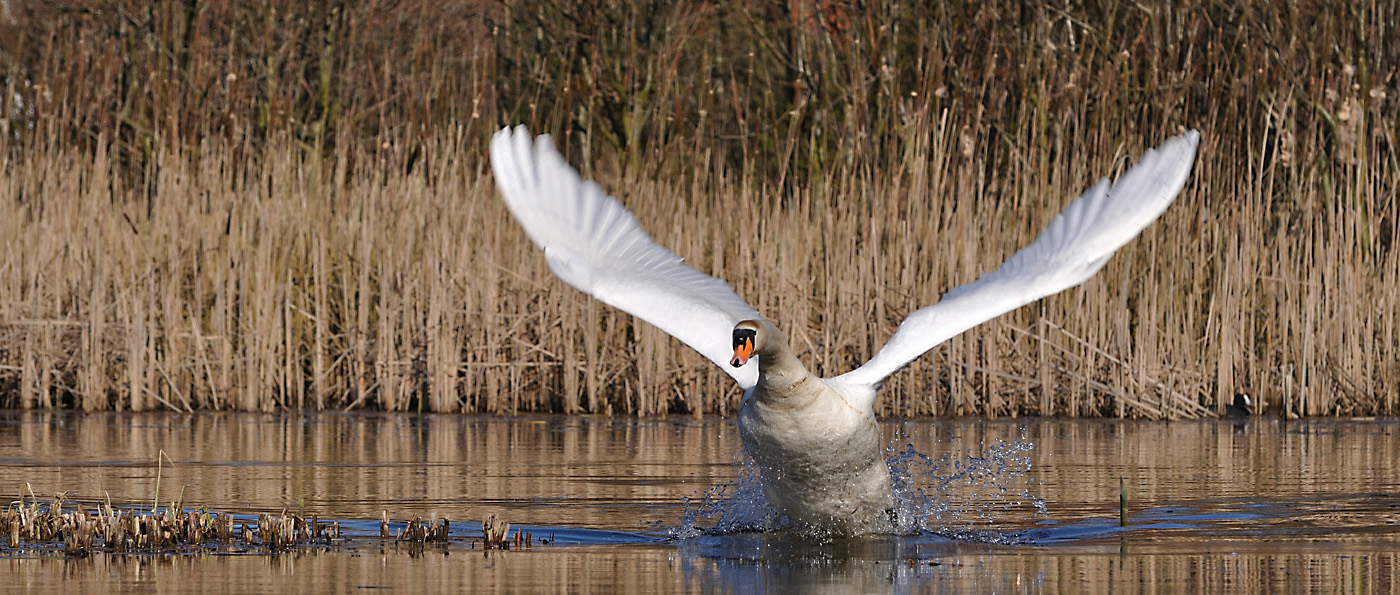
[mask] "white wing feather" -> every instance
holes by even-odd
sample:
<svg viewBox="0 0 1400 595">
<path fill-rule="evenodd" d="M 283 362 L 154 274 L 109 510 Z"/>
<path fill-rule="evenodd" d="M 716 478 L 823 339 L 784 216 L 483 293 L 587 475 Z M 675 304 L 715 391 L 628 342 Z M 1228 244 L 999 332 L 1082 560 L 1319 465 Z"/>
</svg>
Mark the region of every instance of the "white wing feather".
<svg viewBox="0 0 1400 595">
<path fill-rule="evenodd" d="M 992 318 L 1026 304 L 1080 284 L 1092 277 L 1119 248 L 1136 236 L 1172 203 L 1184 185 L 1194 160 L 1200 133 L 1194 130 L 1169 140 L 1156 150 L 1150 150 L 1111 187 L 1106 178 L 1067 206 L 1032 243 L 1013 255 L 999 269 L 946 293 L 938 303 L 915 311 L 902 322 L 893 336 L 869 362 L 835 380 L 844 384 L 875 386 L 938 344 Z"/>
<path fill-rule="evenodd" d="M 555 150 L 547 134 L 533 140 L 525 126 L 501 129 L 491 140 L 490 154 L 492 169 L 506 205 L 533 242 L 544 251 L 551 271 L 567 284 L 610 305 L 634 315 L 672 335 L 714 362 L 746 389 L 757 383 L 757 365 L 752 362 L 738 369 L 727 364 L 732 355 L 731 329 L 741 320 L 760 318 L 759 313 L 739 297 L 728 283 L 695 270 L 668 249 L 655 243 L 626 208 L 592 181 L 585 181 Z"/>
</svg>

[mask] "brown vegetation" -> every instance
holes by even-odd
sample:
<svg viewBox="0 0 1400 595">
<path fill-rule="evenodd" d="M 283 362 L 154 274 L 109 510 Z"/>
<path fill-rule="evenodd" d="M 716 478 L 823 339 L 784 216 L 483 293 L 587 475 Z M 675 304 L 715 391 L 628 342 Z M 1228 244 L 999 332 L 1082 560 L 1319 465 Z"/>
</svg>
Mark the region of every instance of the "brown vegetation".
<svg viewBox="0 0 1400 595">
<path fill-rule="evenodd" d="M 558 136 L 571 161 L 623 199 L 653 235 L 701 269 L 725 278 L 792 337 L 801 357 L 821 373 L 840 373 L 872 354 L 907 313 L 1001 262 L 1098 176 L 1119 171 L 1144 149 L 1189 126 L 1204 132 L 1198 164 L 1179 202 L 1086 285 L 1012 313 L 952 340 L 889 381 L 878 408 L 884 415 L 1090 415 L 1180 417 L 1220 412 L 1236 392 L 1251 392 L 1270 410 L 1300 415 L 1400 413 L 1400 249 L 1400 164 L 1395 125 L 1400 112 L 1400 15 L 1393 4 L 1117 4 L 1049 8 L 996 1 L 957 7 L 848 7 L 842 2 L 645 2 L 603 6 L 547 0 L 480 5 L 431 2 L 71 2 L 11 6 L 0 25 L 0 403 L 22 407 L 222 409 L 337 408 L 493 412 L 721 413 L 735 409 L 739 392 L 719 371 L 675 341 L 556 282 L 500 204 L 483 155 L 491 131 L 515 121 Z"/>
<path fill-rule="evenodd" d="M 6 544 L 10 550 L 43 548 L 48 544 L 63 544 L 63 553 L 72 556 L 86 556 L 94 551 L 121 552 L 141 551 L 154 552 L 187 551 L 192 548 L 229 546 L 236 543 L 257 544 L 274 551 L 286 550 L 301 545 L 319 542 L 327 544 L 341 540 L 340 523 L 321 523 L 313 516 L 310 520 L 284 510 L 280 515 L 259 514 L 254 527 L 243 521 L 235 527 L 235 518 L 229 513 L 186 510 L 181 502 L 172 502 L 167 509 L 138 510 L 113 507 L 110 501 L 87 505 L 66 501 L 66 494 L 58 494 L 49 502 L 41 502 L 31 489 L 27 500 L 23 489 L 19 500 L 0 512 L 0 533 L 7 537 Z"/>
<path fill-rule="evenodd" d="M 227 550 L 244 546 L 261 546 L 262 551 L 286 551 L 309 545 L 344 545 L 349 539 L 343 536 L 340 521 L 322 522 L 314 515 L 307 517 L 284 509 L 278 514 L 259 513 L 253 525 L 249 516 L 240 522 L 230 513 L 187 509 L 181 501 L 172 502 L 164 509 L 153 507 L 149 510 L 114 507 L 110 501 L 87 503 L 68 501 L 66 493 L 56 494 L 51 501 L 41 501 L 27 483 L 21 490 L 20 499 L 0 511 L 0 551 L 53 549 L 61 543 L 63 553 L 70 556 L 87 556 L 95 551 L 116 552 L 189 552 L 201 548 Z M 451 541 L 449 520 L 445 519 L 423 519 L 415 514 L 396 534 L 392 532 L 389 512 L 384 510 L 379 538 L 415 545 L 446 544 Z M 510 525 L 488 513 L 482 523 L 482 551 L 533 548 L 533 538 L 530 532 L 518 529 L 513 536 L 508 536 Z M 472 549 L 477 545 L 474 536 L 467 536 Z"/>
</svg>

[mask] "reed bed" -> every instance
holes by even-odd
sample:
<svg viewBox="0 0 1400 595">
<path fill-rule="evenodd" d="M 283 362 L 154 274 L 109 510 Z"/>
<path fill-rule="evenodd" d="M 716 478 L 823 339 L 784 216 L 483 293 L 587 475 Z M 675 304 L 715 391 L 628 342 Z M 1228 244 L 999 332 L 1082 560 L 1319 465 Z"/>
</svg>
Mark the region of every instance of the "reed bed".
<svg viewBox="0 0 1400 595">
<path fill-rule="evenodd" d="M 375 409 L 504 413 L 723 414 L 735 410 L 740 393 L 721 372 L 668 336 L 558 283 L 501 205 L 484 150 L 498 126 L 519 121 L 555 135 L 571 162 L 623 199 L 655 237 L 699 268 L 723 278 L 787 332 L 800 356 L 819 373 L 841 373 L 873 354 L 907 313 L 1000 264 L 1100 175 L 1119 172 L 1147 148 L 1189 127 L 1204 133 L 1197 165 L 1179 201 L 1085 286 L 1031 305 L 956 337 L 889 381 L 877 406 L 881 415 L 1045 415 L 1174 418 L 1216 415 L 1241 391 L 1286 416 L 1400 413 L 1400 298 L 1397 7 L 1361 1 L 1335 6 L 1164 4 L 1038 8 L 995 2 L 960 8 L 892 6 L 859 11 L 841 2 L 701 3 L 293 3 L 269 2 L 254 7 L 211 3 L 71 3 L 19 8 L 0 28 L 5 96 L 0 102 L 0 402 L 8 406 L 102 409 Z"/>
</svg>

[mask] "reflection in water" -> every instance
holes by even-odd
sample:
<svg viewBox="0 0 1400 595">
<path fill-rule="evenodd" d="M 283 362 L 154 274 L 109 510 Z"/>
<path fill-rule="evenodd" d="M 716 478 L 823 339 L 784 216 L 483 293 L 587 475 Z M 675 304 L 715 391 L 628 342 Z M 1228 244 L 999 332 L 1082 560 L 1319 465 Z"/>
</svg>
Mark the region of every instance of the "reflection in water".
<svg viewBox="0 0 1400 595">
<path fill-rule="evenodd" d="M 943 543 L 916 543 L 910 538 L 889 538 L 857 547 L 761 545 L 762 536 L 747 536 L 746 543 L 682 545 L 680 551 L 689 582 L 721 591 L 751 592 L 760 587 L 768 591 L 802 593 L 878 593 L 937 592 L 960 593 L 1055 593 L 1116 592 L 1349 593 L 1393 592 L 1400 587 L 1400 552 L 1378 548 L 1363 553 L 1299 552 L 1275 549 L 1269 552 L 1200 551 L 1150 554 L 1100 555 L 1046 548 L 992 548 Z"/>
<path fill-rule="evenodd" d="M 561 548 L 549 552 L 492 554 L 428 552 L 416 557 L 378 549 L 349 554 L 312 551 L 275 556 L 99 556 L 74 560 L 47 558 L 0 561 L 12 580 L 33 592 L 61 592 L 80 595 L 132 591 L 159 594 L 196 594 L 225 591 L 310 594 L 360 592 L 431 593 L 566 591 L 580 593 L 731 592 L 854 593 L 1083 593 L 1087 592 L 1356 593 L 1391 593 L 1400 587 L 1400 555 L 1395 550 L 1343 555 L 1332 552 L 1282 552 L 1270 554 L 1188 553 L 1139 556 L 1078 555 L 1054 550 L 955 553 L 932 559 L 894 560 L 865 557 L 808 556 L 768 561 L 693 554 L 685 546 L 640 548 L 628 546 Z"/>
<path fill-rule="evenodd" d="M 1017 504 L 963 517 L 954 525 L 980 530 L 977 541 L 930 533 L 909 537 L 821 542 L 779 534 L 700 535 L 676 542 L 665 537 L 682 519 L 684 500 L 735 482 L 742 470 L 737 434 L 729 421 L 673 421 L 594 418 L 499 419 L 445 415 L 71 414 L 48 412 L 0 412 L 0 490 L 29 484 L 42 497 L 67 489 L 70 499 L 93 502 L 109 492 L 114 501 L 149 507 L 161 474 L 160 497 L 234 513 L 287 508 L 346 523 L 359 536 L 344 547 L 271 555 L 96 555 L 80 560 L 0 550 L 12 576 L 32 590 L 194 592 L 212 588 L 319 593 L 383 587 L 406 592 L 565 590 L 584 592 L 783 590 L 798 592 L 1042 592 L 1077 591 L 1390 592 L 1400 588 L 1400 425 L 1393 421 L 1278 421 L 1141 423 L 1104 421 L 905 421 L 885 425 L 894 455 L 912 448 L 936 461 L 969 461 L 998 443 L 1036 445 L 1024 455 L 1028 484 L 1007 484 Z M 377 540 L 375 519 L 386 509 L 399 521 L 414 514 L 454 519 L 451 545 L 413 550 Z M 490 511 L 555 542 L 524 552 L 481 552 L 471 540 L 475 523 Z M 956 509 L 977 512 L 988 491 L 946 486 L 937 495 Z M 1120 477 L 1126 489 L 1128 526 L 1119 527 Z M 1020 495 L 1043 498 L 1045 515 Z M 156 468 L 161 449 L 175 461 Z"/>
<path fill-rule="evenodd" d="M 147 504 L 155 496 L 158 453 L 163 450 L 175 464 L 160 470 L 163 505 L 182 489 L 185 504 L 239 512 L 292 509 L 331 518 L 377 519 L 386 508 L 395 519 L 422 516 L 477 521 L 488 512 L 502 513 L 511 523 L 564 524 L 591 528 L 632 530 L 676 520 L 682 497 L 732 478 L 738 438 L 731 425 L 599 418 L 500 419 L 449 415 L 412 415 L 106 414 L 77 415 L 42 413 L 8 414 L 0 424 L 0 486 L 7 480 L 28 481 L 39 495 L 69 489 L 71 498 L 94 500 L 109 492 L 116 501 Z"/>
<path fill-rule="evenodd" d="M 917 539 L 910 537 L 868 537 L 815 543 L 786 534 L 750 534 L 702 537 L 687 540 L 679 546 L 684 571 L 694 583 L 717 587 L 720 591 L 751 591 L 756 585 L 781 586 L 784 592 L 808 593 L 825 591 L 843 593 L 875 593 L 889 591 L 895 585 L 911 586 L 909 569 L 920 567 Z"/>
</svg>

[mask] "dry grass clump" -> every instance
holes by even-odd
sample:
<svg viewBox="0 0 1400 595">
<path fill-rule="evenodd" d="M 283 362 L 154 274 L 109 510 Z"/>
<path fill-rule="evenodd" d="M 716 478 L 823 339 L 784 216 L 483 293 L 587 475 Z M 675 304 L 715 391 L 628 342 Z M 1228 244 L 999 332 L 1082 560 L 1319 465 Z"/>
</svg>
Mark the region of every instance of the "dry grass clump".
<svg viewBox="0 0 1400 595">
<path fill-rule="evenodd" d="M 554 280 L 499 203 L 483 155 L 488 135 L 502 123 L 522 121 L 557 136 L 572 162 L 621 197 L 655 236 L 698 267 L 724 278 L 787 331 L 803 359 L 822 373 L 842 372 L 870 356 L 907 313 L 1001 262 L 1098 176 L 1121 170 L 1144 149 L 1189 126 L 1204 131 L 1197 167 L 1178 203 L 1084 287 L 1040 302 L 958 336 L 890 381 L 878 406 L 883 415 L 1087 415 L 1191 417 L 1220 412 L 1236 392 L 1250 392 L 1269 410 L 1304 415 L 1400 413 L 1400 249 L 1400 161 L 1393 124 L 1400 118 L 1396 6 L 1376 4 L 1308 5 L 1140 4 L 1047 8 L 993 1 L 965 7 L 882 5 L 859 11 L 840 2 L 634 3 L 607 5 L 541 0 L 490 5 L 315 2 L 256 4 L 73 2 L 21 7 L 0 29 L 0 245 L 0 397 L 7 406 L 100 409 L 348 409 L 659 414 L 732 412 L 739 394 L 719 371 L 662 333 L 578 295 Z"/>
</svg>

